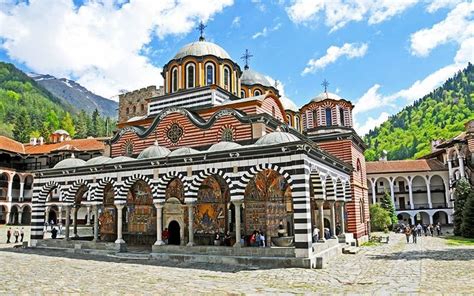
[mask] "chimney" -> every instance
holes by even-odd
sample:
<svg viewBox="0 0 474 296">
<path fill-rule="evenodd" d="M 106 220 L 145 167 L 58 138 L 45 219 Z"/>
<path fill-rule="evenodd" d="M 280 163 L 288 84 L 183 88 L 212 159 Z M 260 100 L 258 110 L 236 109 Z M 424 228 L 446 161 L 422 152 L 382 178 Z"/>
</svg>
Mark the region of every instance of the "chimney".
<svg viewBox="0 0 474 296">
<path fill-rule="evenodd" d="M 43 137 L 39 137 L 38 140 L 38 145 L 43 145 L 44 143 L 44 138 Z"/>
<path fill-rule="evenodd" d="M 384 151 L 383 149 L 381 157 L 380 156 L 379 161 L 387 161 L 387 157 L 388 153 L 385 149 Z"/>
<path fill-rule="evenodd" d="M 37 145 L 37 138 L 33 137 L 31 138 L 30 139 L 30 145 L 34 146 Z"/>
</svg>

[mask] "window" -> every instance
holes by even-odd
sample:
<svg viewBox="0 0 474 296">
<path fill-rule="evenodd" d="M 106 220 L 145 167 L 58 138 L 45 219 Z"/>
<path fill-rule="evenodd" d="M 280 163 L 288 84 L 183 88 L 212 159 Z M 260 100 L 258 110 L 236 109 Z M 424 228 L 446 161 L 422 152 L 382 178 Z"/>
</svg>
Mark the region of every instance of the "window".
<svg viewBox="0 0 474 296">
<path fill-rule="evenodd" d="M 261 91 L 259 90 L 255 90 L 254 92 L 254 96 L 258 96 L 261 95 Z"/>
<path fill-rule="evenodd" d="M 173 143 L 177 143 L 179 141 L 183 134 L 183 129 L 179 124 L 175 123 L 173 123 L 169 128 L 166 134 L 167 134 L 167 138 Z"/>
<path fill-rule="evenodd" d="M 344 111 L 344 109 L 343 108 L 339 108 L 340 118 L 340 122 L 341 126 L 345 126 Z"/>
<path fill-rule="evenodd" d="M 383 181 L 380 181 L 379 184 L 379 186 L 383 186 L 384 185 Z"/>
<path fill-rule="evenodd" d="M 300 118 L 301 117 L 297 116 L 295 118 L 295 126 L 298 131 L 300 131 Z"/>
<path fill-rule="evenodd" d="M 275 117 L 276 117 L 276 111 L 274 106 L 272 106 L 272 116 Z"/>
<path fill-rule="evenodd" d="M 141 111 L 143 112 L 145 108 L 144 109 L 144 104 L 141 104 Z"/>
<path fill-rule="evenodd" d="M 224 128 L 222 132 L 221 139 L 223 141 L 232 142 L 233 140 L 233 130 L 230 128 Z"/>
<path fill-rule="evenodd" d="M 332 112 L 331 108 L 327 108 L 325 109 L 326 119 L 326 126 L 331 126 L 332 124 Z"/>
<path fill-rule="evenodd" d="M 245 98 L 246 96 L 245 91 L 243 90 L 241 90 L 241 98 Z"/>
<path fill-rule="evenodd" d="M 313 111 L 313 127 L 317 127 L 319 125 L 318 122 L 318 110 L 316 109 L 314 110 Z"/>
<path fill-rule="evenodd" d="M 133 155 L 133 149 L 134 151 L 133 143 L 130 141 L 126 142 L 126 143 L 124 147 L 124 155 L 130 157 Z"/>
<path fill-rule="evenodd" d="M 130 112 L 130 110 L 127 106 L 126 111 L 127 116 Z"/>
<path fill-rule="evenodd" d="M 176 68 L 175 67 L 172 71 L 172 92 L 176 92 L 178 89 L 178 69 Z"/>
<path fill-rule="evenodd" d="M 286 117 L 287 121 L 290 126 L 292 125 L 291 122 L 291 120 L 290 115 L 286 115 Z"/>
<path fill-rule="evenodd" d="M 230 69 L 227 67 L 225 67 L 224 70 L 224 87 L 227 91 L 231 91 L 231 84 Z"/>
<path fill-rule="evenodd" d="M 211 85 L 215 83 L 214 80 L 215 75 L 214 72 L 214 64 L 210 63 L 206 64 L 206 85 Z"/>
<path fill-rule="evenodd" d="M 186 66 L 186 78 L 187 88 L 194 88 L 195 86 L 195 65 L 191 63 Z"/>
<path fill-rule="evenodd" d="M 133 106 L 133 112 L 135 115 L 136 111 L 136 106 Z"/>
</svg>

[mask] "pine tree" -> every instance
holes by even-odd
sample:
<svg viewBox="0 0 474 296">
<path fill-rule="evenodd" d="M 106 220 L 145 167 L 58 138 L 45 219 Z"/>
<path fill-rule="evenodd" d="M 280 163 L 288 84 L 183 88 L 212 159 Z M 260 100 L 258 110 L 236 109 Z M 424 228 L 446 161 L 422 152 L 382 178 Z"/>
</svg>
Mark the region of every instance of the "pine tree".
<svg viewBox="0 0 474 296">
<path fill-rule="evenodd" d="M 458 181 L 456 186 L 454 206 L 454 234 L 460 236 L 462 235 L 461 227 L 463 222 L 464 208 L 466 202 L 471 191 L 471 187 L 467 179 L 463 178 Z"/>
<path fill-rule="evenodd" d="M 91 123 L 91 131 L 90 129 L 91 136 L 96 137 L 99 135 L 99 129 L 98 131 L 99 125 L 100 115 L 98 110 L 96 108 L 92 114 Z"/>
<path fill-rule="evenodd" d="M 27 113 L 25 109 L 22 108 L 18 113 L 15 122 L 13 131 L 13 135 L 15 140 L 23 143 L 29 142 L 29 136 L 31 132 L 31 127 L 30 118 Z"/>
<path fill-rule="evenodd" d="M 74 137 L 75 133 L 75 129 L 73 121 L 69 113 L 67 111 L 64 117 L 61 122 L 61 128 L 68 132 L 71 137 Z"/>
<path fill-rule="evenodd" d="M 60 123 L 59 119 L 55 111 L 53 110 L 52 110 L 47 114 L 46 118 L 46 122 L 47 121 L 50 128 L 54 130 L 52 131 L 59 129 Z"/>
<path fill-rule="evenodd" d="M 86 138 L 88 134 L 87 118 L 88 116 L 84 110 L 81 110 L 81 111 L 77 117 L 76 118 L 76 137 L 79 138 Z"/>
<path fill-rule="evenodd" d="M 391 196 L 386 190 L 380 201 L 381 207 L 388 211 L 388 212 L 390 215 L 391 220 L 392 224 L 396 224 L 398 219 L 395 211 L 395 207 L 392 201 Z"/>
<path fill-rule="evenodd" d="M 474 238 L 474 190 L 471 189 L 466 201 L 464 205 L 463 214 L 463 219 L 461 227 L 462 236 L 465 237 L 470 238 Z"/>
</svg>

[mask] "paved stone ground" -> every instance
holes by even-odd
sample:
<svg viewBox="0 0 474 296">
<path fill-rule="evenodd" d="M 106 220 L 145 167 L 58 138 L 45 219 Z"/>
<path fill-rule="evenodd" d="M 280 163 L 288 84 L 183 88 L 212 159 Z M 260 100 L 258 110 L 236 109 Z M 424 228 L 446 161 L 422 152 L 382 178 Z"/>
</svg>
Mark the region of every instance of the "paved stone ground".
<svg viewBox="0 0 474 296">
<path fill-rule="evenodd" d="M 387 294 L 391 293 L 404 294 L 474 294 L 474 247 L 448 247 L 442 238 L 422 237 L 417 244 L 406 244 L 403 234 L 391 234 L 391 243 L 373 247 L 364 247 L 357 255 L 342 255 L 332 261 L 325 270 L 294 269 L 266 269 L 260 270 L 203 264 L 180 265 L 169 262 L 123 260 L 102 256 L 71 254 L 59 251 L 24 249 L 14 249 L 4 243 L 6 227 L 0 226 L 0 294 L 59 294 L 179 294 L 260 294 Z"/>
</svg>

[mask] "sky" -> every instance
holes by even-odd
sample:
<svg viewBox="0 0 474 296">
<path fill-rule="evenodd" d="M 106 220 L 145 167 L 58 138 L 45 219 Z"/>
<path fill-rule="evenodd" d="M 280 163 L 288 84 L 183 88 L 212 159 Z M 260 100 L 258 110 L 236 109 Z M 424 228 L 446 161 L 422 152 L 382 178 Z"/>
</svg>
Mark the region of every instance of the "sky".
<svg viewBox="0 0 474 296">
<path fill-rule="evenodd" d="M 253 56 L 249 63 L 252 69 L 279 81 L 280 92 L 301 107 L 324 90 L 321 84 L 325 78 L 329 83 L 328 90 L 354 103 L 355 130 L 363 135 L 403 108 L 440 85 L 448 78 L 474 60 L 474 1 L 456 0 L 206 0 L 0 0 L 0 60 L 12 63 L 24 71 L 64 77 L 75 80 L 92 91 L 107 98 L 116 98 L 121 91 L 138 89 L 150 85 L 162 85 L 161 67 L 168 62 L 181 47 L 198 39 L 200 33 L 195 29 L 201 20 L 206 24 L 205 36 L 207 41 L 214 42 L 223 47 L 243 69 L 241 57 L 247 48 Z"/>
</svg>

